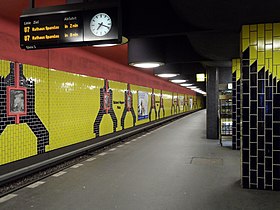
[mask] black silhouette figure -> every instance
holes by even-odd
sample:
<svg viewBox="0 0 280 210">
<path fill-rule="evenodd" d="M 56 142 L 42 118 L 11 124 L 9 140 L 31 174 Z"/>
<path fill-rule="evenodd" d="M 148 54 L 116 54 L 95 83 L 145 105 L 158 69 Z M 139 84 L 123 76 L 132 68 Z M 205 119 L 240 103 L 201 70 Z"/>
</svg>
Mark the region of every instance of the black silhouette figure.
<svg viewBox="0 0 280 210">
<path fill-rule="evenodd" d="M 136 117 L 135 112 L 133 106 L 133 96 L 130 89 L 130 84 L 127 84 L 127 91 L 125 91 L 125 105 L 122 115 L 121 119 L 121 123 L 122 129 L 124 129 L 125 119 L 127 112 L 131 112 L 133 119 L 133 126 L 135 126 L 136 122 Z"/>
<path fill-rule="evenodd" d="M 10 62 L 10 71 L 9 75 L 5 78 L 0 76 L 0 99 L 1 103 L 0 104 L 0 117 L 1 121 L 0 128 L 0 136 L 8 124 L 12 124 L 21 123 L 26 123 L 30 128 L 37 138 L 37 153 L 40 154 L 45 152 L 45 146 L 49 144 L 49 133 L 48 131 L 37 115 L 35 111 L 35 83 L 31 80 L 27 80 L 23 74 L 23 65 L 21 64 L 18 65 L 18 69 L 15 64 L 16 63 Z M 18 120 L 16 116 L 8 116 L 7 107 L 11 105 L 7 103 L 7 91 L 8 87 L 9 87 L 16 91 L 17 87 L 20 88 L 26 88 L 27 100 L 27 107 L 23 108 L 28 110 L 26 110 L 26 114 L 19 116 Z M 19 84 L 16 84 L 17 80 Z"/>
<path fill-rule="evenodd" d="M 97 138 L 98 136 L 99 138 L 100 129 L 100 125 L 104 114 L 108 114 L 110 115 L 113 122 L 113 132 L 116 132 L 117 124 L 117 119 L 115 113 L 113 109 L 112 102 L 113 94 L 111 89 L 109 89 L 109 83 L 107 79 L 105 79 L 104 82 L 104 87 L 100 89 L 100 108 L 97 116 L 95 120 L 93 128 Z"/>
<path fill-rule="evenodd" d="M 174 114 L 176 114 L 180 111 L 178 99 L 178 95 L 176 99 L 174 97 L 174 92 L 172 95 L 172 102 L 171 111 L 171 115 Z"/>
<path fill-rule="evenodd" d="M 157 119 L 157 115 L 156 106 L 155 98 L 154 89 L 152 89 L 151 100 L 151 105 L 149 113 L 149 121 L 151 121 L 151 117 L 152 111 L 153 109 L 155 113 L 155 119 Z"/>
<path fill-rule="evenodd" d="M 160 98 L 160 103 L 158 111 L 158 118 L 160 118 L 161 109 L 163 112 L 163 117 L 165 117 L 164 103 L 163 102 L 162 90 L 161 89 Z"/>
</svg>

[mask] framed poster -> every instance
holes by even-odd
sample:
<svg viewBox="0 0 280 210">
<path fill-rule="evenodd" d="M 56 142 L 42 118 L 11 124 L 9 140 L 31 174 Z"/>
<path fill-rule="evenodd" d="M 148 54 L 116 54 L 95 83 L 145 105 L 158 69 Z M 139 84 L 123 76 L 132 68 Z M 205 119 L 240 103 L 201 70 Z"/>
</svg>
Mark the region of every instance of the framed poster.
<svg viewBox="0 0 280 210">
<path fill-rule="evenodd" d="M 140 120 L 147 119 L 148 117 L 148 93 L 146 92 L 138 91 L 138 120 Z"/>
<path fill-rule="evenodd" d="M 9 116 L 22 115 L 26 115 L 27 111 L 27 101 L 26 92 L 26 88 L 19 88 L 11 87 L 7 87 L 7 115 Z"/>
</svg>

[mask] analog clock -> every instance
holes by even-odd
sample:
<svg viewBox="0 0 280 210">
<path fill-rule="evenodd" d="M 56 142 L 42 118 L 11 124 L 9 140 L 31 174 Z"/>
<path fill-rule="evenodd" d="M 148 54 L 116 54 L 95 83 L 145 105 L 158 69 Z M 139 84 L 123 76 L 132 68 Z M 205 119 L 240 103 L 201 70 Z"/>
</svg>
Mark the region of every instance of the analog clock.
<svg viewBox="0 0 280 210">
<path fill-rule="evenodd" d="M 95 15 L 94 15 L 91 20 L 90 23 L 90 28 L 91 32 L 96 36 L 100 36 L 98 37 L 104 36 L 109 32 L 112 26 L 112 21 L 109 15 L 105 13 L 99 13 Z"/>
</svg>

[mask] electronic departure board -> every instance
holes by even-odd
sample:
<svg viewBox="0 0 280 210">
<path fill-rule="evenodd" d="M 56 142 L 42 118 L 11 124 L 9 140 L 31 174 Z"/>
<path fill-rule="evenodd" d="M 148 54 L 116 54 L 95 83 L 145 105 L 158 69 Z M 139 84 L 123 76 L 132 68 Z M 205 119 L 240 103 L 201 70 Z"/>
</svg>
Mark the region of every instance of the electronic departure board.
<svg viewBox="0 0 280 210">
<path fill-rule="evenodd" d="M 121 43 L 121 34 L 119 29 L 120 25 L 119 16 L 117 7 L 113 7 L 111 8 L 99 9 L 62 12 L 60 11 L 49 13 L 45 13 L 25 14 L 20 17 L 20 44 L 21 48 L 28 50 L 65 47 L 86 46 L 103 43 Z"/>
</svg>

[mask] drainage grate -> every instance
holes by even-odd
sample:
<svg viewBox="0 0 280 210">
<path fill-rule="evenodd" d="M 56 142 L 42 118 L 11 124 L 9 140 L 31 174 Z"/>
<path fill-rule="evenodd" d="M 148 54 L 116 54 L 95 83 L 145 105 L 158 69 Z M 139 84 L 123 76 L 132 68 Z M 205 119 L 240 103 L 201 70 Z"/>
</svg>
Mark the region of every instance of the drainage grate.
<svg viewBox="0 0 280 210">
<path fill-rule="evenodd" d="M 191 162 L 190 160 L 190 164 L 199 165 L 215 166 L 222 166 L 223 164 L 223 159 L 219 158 L 215 158 L 201 157 L 192 157 Z"/>
</svg>

